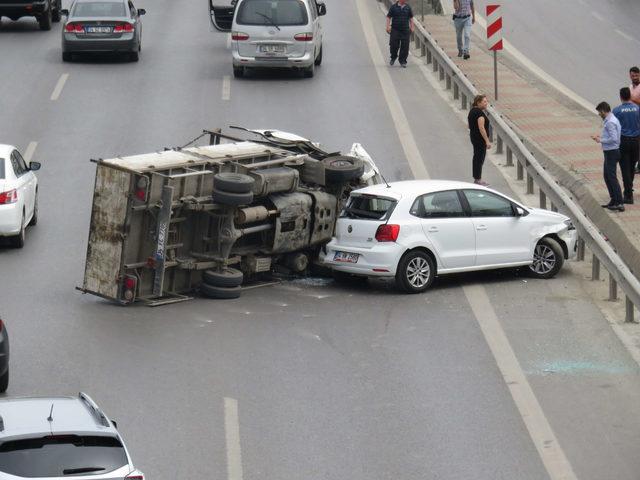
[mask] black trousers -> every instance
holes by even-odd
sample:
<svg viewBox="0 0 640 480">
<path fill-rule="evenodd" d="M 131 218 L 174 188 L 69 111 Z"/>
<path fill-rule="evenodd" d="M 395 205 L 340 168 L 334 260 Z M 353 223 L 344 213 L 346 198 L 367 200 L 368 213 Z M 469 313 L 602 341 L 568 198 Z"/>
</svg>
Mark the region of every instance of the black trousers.
<svg viewBox="0 0 640 480">
<path fill-rule="evenodd" d="M 398 57 L 401 64 L 406 64 L 408 56 L 409 51 L 410 33 L 409 31 L 405 32 L 398 31 L 394 29 L 391 29 L 390 38 L 390 56 L 391 60 L 396 60 Z"/>
<path fill-rule="evenodd" d="M 472 138 L 471 141 L 473 148 L 472 173 L 475 180 L 480 180 L 482 177 L 482 170 L 483 164 L 485 160 L 487 150 L 485 140 L 477 140 Z"/>
<path fill-rule="evenodd" d="M 604 152 L 603 177 L 610 196 L 610 203 L 614 205 L 619 205 L 623 203 L 622 193 L 617 176 L 617 166 L 620 161 L 620 150 L 609 150 Z"/>
<path fill-rule="evenodd" d="M 621 136 L 620 153 L 620 166 L 622 175 L 624 192 L 623 195 L 625 199 L 633 199 L 633 184 L 635 172 L 635 168 L 639 158 L 640 152 L 640 145 L 638 137 L 631 137 Z"/>
</svg>

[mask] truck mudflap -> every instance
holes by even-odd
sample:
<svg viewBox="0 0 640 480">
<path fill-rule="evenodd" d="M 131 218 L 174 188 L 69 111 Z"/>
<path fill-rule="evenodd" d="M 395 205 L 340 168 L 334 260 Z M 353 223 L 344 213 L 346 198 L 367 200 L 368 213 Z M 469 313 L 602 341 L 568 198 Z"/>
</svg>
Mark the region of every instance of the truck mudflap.
<svg viewBox="0 0 640 480">
<path fill-rule="evenodd" d="M 231 5 L 220 5 L 214 4 L 215 0 L 208 0 L 209 10 L 209 15 L 211 27 L 218 31 L 227 32 L 231 32 L 232 23 L 235 10 L 235 0 L 231 0 Z"/>
</svg>

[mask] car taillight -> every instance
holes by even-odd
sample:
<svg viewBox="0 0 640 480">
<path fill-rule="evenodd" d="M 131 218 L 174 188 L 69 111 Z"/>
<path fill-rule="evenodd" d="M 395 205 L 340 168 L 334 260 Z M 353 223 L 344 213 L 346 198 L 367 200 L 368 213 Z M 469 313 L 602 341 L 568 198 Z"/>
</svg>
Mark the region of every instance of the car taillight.
<svg viewBox="0 0 640 480">
<path fill-rule="evenodd" d="M 18 198 L 17 192 L 16 188 L 8 191 L 0 193 L 0 204 L 9 204 L 16 203 Z"/>
<path fill-rule="evenodd" d="M 82 24 L 76 23 L 70 22 L 72 23 L 67 23 L 65 26 L 65 32 L 70 33 L 86 33 Z"/>
<path fill-rule="evenodd" d="M 304 33 L 296 34 L 294 37 L 295 40 L 300 41 L 312 41 L 313 39 L 313 33 L 311 32 L 308 32 Z"/>
<path fill-rule="evenodd" d="M 1 318 L 0 320 L 0 333 L 4 328 L 4 324 Z"/>
<path fill-rule="evenodd" d="M 125 477 L 125 480 L 144 480 L 144 474 L 138 470 L 135 470 L 129 474 Z"/>
<path fill-rule="evenodd" d="M 237 41 L 245 41 L 249 39 L 250 38 L 248 34 L 241 32 L 232 32 L 232 40 Z"/>
<path fill-rule="evenodd" d="M 134 31 L 134 25 L 130 23 L 121 23 L 123 24 L 119 24 L 115 25 L 114 29 L 114 33 L 130 33 Z"/>
<path fill-rule="evenodd" d="M 141 176 L 136 183 L 135 196 L 138 200 L 142 201 L 146 201 L 147 195 L 148 178 L 144 176 Z"/>
<path fill-rule="evenodd" d="M 137 283 L 137 277 L 130 275 L 125 275 L 122 281 L 122 297 L 126 302 L 131 302 L 135 299 Z"/>
<path fill-rule="evenodd" d="M 395 242 L 399 235 L 400 229 L 400 225 L 390 224 L 385 224 L 379 226 L 376 232 L 375 237 L 378 242 Z"/>
</svg>

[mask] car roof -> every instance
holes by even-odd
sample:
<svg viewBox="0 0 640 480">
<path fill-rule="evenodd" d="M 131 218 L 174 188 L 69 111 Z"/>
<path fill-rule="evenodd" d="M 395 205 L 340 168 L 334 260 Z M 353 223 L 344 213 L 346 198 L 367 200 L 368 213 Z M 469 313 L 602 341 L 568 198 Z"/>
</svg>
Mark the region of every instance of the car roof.
<svg viewBox="0 0 640 480">
<path fill-rule="evenodd" d="M 15 148 L 15 147 L 10 145 L 4 144 L 0 144 L 0 158 L 9 158 L 9 157 L 11 153 Z"/>
<path fill-rule="evenodd" d="M 79 397 L 25 397 L 9 398 L 0 400 L 0 416 L 2 420 L 0 432 L 0 441 L 8 438 L 25 437 L 41 434 L 71 433 L 94 434 L 115 433 L 115 428 L 104 424 L 109 422 L 101 421 L 99 414 L 92 409 L 89 403 Z M 49 423 L 48 418 L 51 412 L 53 420 Z M 53 404 L 53 412 L 50 411 Z M 90 399 L 91 404 L 95 405 Z"/>
<path fill-rule="evenodd" d="M 466 182 L 446 180 L 412 180 L 406 181 L 391 182 L 387 185 L 383 183 L 356 190 L 353 193 L 357 194 L 383 196 L 389 197 L 398 200 L 404 197 L 413 197 L 427 193 L 449 190 L 466 188 L 481 189 L 491 191 L 491 190 L 477 184 Z"/>
</svg>

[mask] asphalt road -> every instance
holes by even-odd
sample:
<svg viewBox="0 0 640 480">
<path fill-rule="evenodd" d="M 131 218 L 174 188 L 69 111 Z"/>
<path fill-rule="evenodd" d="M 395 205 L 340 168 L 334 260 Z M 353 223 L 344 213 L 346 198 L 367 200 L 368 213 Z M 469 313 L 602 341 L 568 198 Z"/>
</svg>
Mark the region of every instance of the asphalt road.
<svg viewBox="0 0 640 480">
<path fill-rule="evenodd" d="M 440 279 L 429 294 L 403 296 L 384 282 L 343 288 L 325 279 L 305 279 L 245 292 L 241 300 L 226 302 L 201 300 L 159 308 L 119 307 L 73 290 L 81 282 L 94 172 L 89 159 L 157 150 L 192 139 L 201 129 L 236 124 L 293 131 L 336 149 L 362 142 L 390 180 L 410 178 L 411 173 L 376 74 L 365 43 L 355 2 L 328 1 L 324 63 L 311 81 L 286 73 L 267 73 L 232 82 L 228 101 L 223 99 L 223 83 L 232 73 L 225 35 L 210 33 L 203 6 L 187 1 L 159 0 L 145 7 L 143 52 L 139 64 L 99 57 L 63 65 L 60 58 L 60 24 L 51 32 L 39 32 L 34 21 L 2 22 L 0 30 L 0 129 L 3 141 L 24 148 L 31 142 L 39 142 L 34 157 L 44 165 L 40 173 L 40 224 L 28 230 L 24 250 L 0 249 L 0 313 L 10 329 L 12 344 L 11 395 L 89 393 L 118 423 L 135 461 L 151 480 L 227 478 L 230 462 L 225 417 L 225 398 L 237 400 L 243 479 L 256 479 L 548 479 L 548 475 L 463 291 L 463 287 L 482 284 L 551 426 L 580 479 L 635 479 L 640 465 L 635 449 L 640 429 L 640 370 L 617 340 L 569 267 L 552 281 L 533 281 L 511 270 Z M 389 71 L 417 144 L 433 178 L 469 179 L 471 154 L 464 125 L 413 66 Z M 498 171 L 488 165 L 486 178 L 501 191 L 510 192 Z M 382 25 L 384 19 L 372 2 L 368 13 Z M 61 78 L 67 78 L 57 100 L 51 97 Z M 386 38 L 381 31 L 376 39 L 383 48 Z"/>
</svg>

